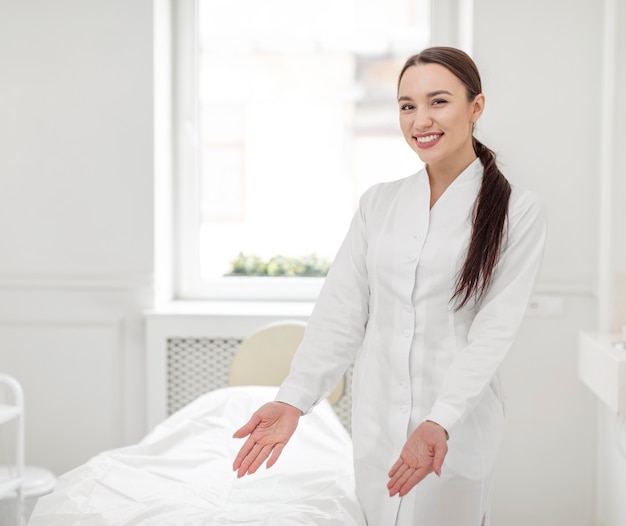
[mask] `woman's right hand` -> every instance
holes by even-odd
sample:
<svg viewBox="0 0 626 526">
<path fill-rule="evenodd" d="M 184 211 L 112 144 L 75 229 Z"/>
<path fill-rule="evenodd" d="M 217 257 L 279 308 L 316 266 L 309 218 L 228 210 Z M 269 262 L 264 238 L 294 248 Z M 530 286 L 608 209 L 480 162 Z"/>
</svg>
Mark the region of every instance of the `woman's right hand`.
<svg viewBox="0 0 626 526">
<path fill-rule="evenodd" d="M 253 474 L 269 456 L 266 467 L 268 468 L 275 464 L 285 446 L 295 431 L 302 412 L 294 406 L 280 402 L 271 402 L 264 405 L 254 413 L 248 422 L 233 434 L 233 438 L 242 438 L 249 436 L 239 452 L 233 464 L 233 470 L 238 471 L 237 476 L 241 477 L 247 474 Z"/>
</svg>

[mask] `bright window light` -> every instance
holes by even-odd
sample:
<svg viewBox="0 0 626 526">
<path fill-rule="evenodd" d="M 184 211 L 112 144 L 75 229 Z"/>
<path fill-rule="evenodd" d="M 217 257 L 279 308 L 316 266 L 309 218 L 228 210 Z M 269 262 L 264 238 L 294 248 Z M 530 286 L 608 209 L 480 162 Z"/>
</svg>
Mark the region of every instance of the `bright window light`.
<svg viewBox="0 0 626 526">
<path fill-rule="evenodd" d="M 178 36 L 182 50 L 192 51 L 193 59 L 179 51 L 176 74 L 180 83 L 177 92 L 179 134 L 177 174 L 179 181 L 179 296 L 189 298 L 314 299 L 322 279 L 304 276 L 323 274 L 325 262 L 331 262 L 345 234 L 361 194 L 372 184 L 411 175 L 421 167 L 420 161 L 403 141 L 397 121 L 396 89 L 397 75 L 406 58 L 430 43 L 430 2 L 425 0 L 352 1 L 256 0 L 198 0 L 194 9 L 180 17 Z M 180 28 L 192 23 L 187 32 Z"/>
</svg>

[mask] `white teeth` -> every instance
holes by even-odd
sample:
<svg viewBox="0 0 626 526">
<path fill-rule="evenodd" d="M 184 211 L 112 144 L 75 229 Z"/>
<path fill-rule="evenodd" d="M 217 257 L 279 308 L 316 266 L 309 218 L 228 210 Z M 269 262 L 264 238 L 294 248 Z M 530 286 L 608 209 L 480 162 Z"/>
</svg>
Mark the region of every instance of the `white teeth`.
<svg viewBox="0 0 626 526">
<path fill-rule="evenodd" d="M 435 140 L 441 135 L 431 135 L 427 136 L 421 137 L 416 137 L 416 140 L 421 143 L 427 143 Z"/>
</svg>

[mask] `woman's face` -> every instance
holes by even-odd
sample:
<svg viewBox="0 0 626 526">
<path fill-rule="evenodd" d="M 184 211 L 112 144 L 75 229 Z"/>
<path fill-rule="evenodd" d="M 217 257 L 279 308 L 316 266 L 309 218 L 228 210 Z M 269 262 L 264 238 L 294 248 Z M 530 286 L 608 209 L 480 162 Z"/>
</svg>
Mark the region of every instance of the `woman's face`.
<svg viewBox="0 0 626 526">
<path fill-rule="evenodd" d="M 468 101 L 466 88 L 456 76 L 443 66 L 436 64 L 421 64 L 407 68 L 399 84 L 398 97 L 401 130 L 407 142 L 425 164 L 433 168 L 437 167 L 461 170 L 472 162 L 476 156 L 473 149 L 472 138 L 473 126 L 482 113 L 484 105 L 484 96 L 480 93 L 473 101 Z"/>
</svg>

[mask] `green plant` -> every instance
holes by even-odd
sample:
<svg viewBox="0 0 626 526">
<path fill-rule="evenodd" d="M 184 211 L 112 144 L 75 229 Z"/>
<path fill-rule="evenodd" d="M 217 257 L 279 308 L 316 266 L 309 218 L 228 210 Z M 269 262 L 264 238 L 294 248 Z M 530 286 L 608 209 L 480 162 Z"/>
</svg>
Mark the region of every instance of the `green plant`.
<svg viewBox="0 0 626 526">
<path fill-rule="evenodd" d="M 240 252 L 236 258 L 231 261 L 231 270 L 225 276 L 277 276 L 322 277 L 326 275 L 330 266 L 330 262 L 320 257 L 315 254 L 311 254 L 300 258 L 290 257 L 279 255 L 273 257 L 266 261 L 258 255 L 252 254 L 247 255 Z"/>
</svg>

